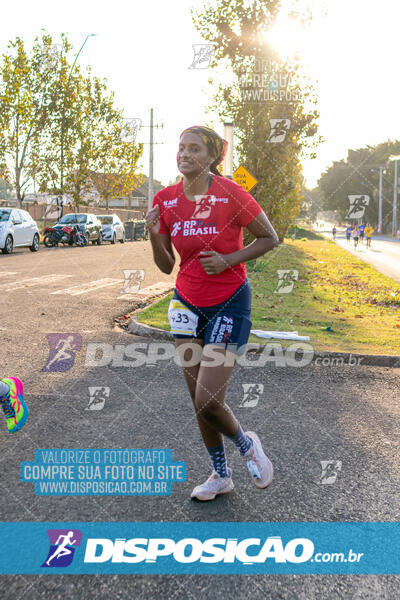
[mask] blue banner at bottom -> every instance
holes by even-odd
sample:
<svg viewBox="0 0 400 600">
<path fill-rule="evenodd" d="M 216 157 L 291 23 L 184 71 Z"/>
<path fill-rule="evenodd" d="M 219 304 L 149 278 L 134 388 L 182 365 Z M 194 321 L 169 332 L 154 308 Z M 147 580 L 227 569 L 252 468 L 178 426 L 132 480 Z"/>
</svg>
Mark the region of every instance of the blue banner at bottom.
<svg viewBox="0 0 400 600">
<path fill-rule="evenodd" d="M 139 522 L 2 522 L 0 526 L 2 543 L 0 549 L 0 574 L 247 574 L 400 574 L 400 523 L 395 522 Z"/>
</svg>

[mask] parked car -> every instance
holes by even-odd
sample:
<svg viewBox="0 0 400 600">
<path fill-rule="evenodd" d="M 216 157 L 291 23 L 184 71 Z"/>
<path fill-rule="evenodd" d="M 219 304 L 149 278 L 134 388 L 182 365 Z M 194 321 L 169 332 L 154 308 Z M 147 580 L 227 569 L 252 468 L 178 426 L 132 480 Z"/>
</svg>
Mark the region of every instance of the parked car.
<svg viewBox="0 0 400 600">
<path fill-rule="evenodd" d="M 119 217 L 115 213 L 110 215 L 98 215 L 98 218 L 102 225 L 102 232 L 104 241 L 110 241 L 113 245 L 119 240 L 121 244 L 125 242 L 125 228 Z"/>
<path fill-rule="evenodd" d="M 89 213 L 71 213 L 63 216 L 60 220 L 53 228 L 61 228 L 67 225 L 79 225 L 82 232 L 88 240 L 99 245 L 103 242 L 102 231 L 102 226 L 96 215 Z"/>
<path fill-rule="evenodd" d="M 40 240 L 39 230 L 36 223 L 32 218 L 27 211 L 21 209 L 7 208 L 0 208 L 0 248 L 4 254 L 11 254 L 14 248 L 19 247 L 29 247 L 32 252 L 36 252 L 39 250 Z"/>
</svg>

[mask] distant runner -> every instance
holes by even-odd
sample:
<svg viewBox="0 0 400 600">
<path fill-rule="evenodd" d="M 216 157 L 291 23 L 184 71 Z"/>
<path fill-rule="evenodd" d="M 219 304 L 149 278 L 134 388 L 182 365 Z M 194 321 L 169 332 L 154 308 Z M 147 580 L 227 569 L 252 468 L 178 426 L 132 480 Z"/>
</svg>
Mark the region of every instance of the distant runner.
<svg viewBox="0 0 400 600">
<path fill-rule="evenodd" d="M 354 227 L 352 230 L 352 232 L 351 236 L 353 240 L 354 244 L 354 248 L 356 249 L 359 241 L 359 231 L 358 227 Z"/>
<path fill-rule="evenodd" d="M 332 230 L 332 235 L 334 242 L 336 239 L 336 233 L 337 231 L 335 225 L 334 226 Z"/>
<path fill-rule="evenodd" d="M 374 232 L 374 228 L 368 223 L 365 228 L 366 244 L 367 248 L 370 248 L 371 244 L 371 240 L 373 232 Z"/>
<path fill-rule="evenodd" d="M 359 229 L 360 241 L 362 244 L 363 242 L 364 236 L 365 224 L 360 224 L 358 228 Z"/>
<path fill-rule="evenodd" d="M 346 229 L 345 234 L 346 232 L 346 239 L 349 244 L 350 242 L 352 231 L 352 227 L 350 226 L 349 225 Z"/>
</svg>

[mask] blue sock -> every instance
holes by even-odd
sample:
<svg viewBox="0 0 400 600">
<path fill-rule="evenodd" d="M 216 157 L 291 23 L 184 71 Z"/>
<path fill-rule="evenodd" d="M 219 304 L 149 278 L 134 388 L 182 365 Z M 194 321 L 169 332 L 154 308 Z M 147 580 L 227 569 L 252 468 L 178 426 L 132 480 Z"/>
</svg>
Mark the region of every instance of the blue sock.
<svg viewBox="0 0 400 600">
<path fill-rule="evenodd" d="M 232 440 L 239 450 L 242 456 L 252 447 L 253 443 L 252 439 L 246 435 L 240 425 L 238 431 L 234 436 L 226 436 Z"/>
<path fill-rule="evenodd" d="M 225 453 L 224 446 L 223 442 L 218 445 L 214 447 L 207 448 L 210 456 L 213 468 L 217 473 L 221 477 L 227 477 L 228 475 L 226 458 Z"/>
</svg>

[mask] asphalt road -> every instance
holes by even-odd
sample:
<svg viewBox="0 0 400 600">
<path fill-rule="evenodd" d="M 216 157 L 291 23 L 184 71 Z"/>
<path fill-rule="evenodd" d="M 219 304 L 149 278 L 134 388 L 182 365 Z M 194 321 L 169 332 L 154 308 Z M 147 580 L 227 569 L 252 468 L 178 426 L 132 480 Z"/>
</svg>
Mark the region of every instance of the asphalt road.
<svg viewBox="0 0 400 600">
<path fill-rule="evenodd" d="M 378 236 L 373 236 L 370 248 L 367 248 L 365 238 L 363 243 L 359 243 L 356 249 L 354 249 L 354 241 L 348 243 L 344 233 L 341 232 L 337 234 L 336 243 L 344 249 L 360 259 L 372 265 L 375 269 L 400 283 L 400 241 L 391 239 L 386 237 L 382 238 Z M 324 234 L 331 239 L 331 231 L 328 235 L 325 231 Z"/>
<path fill-rule="evenodd" d="M 2 376 L 15 375 L 23 379 L 31 417 L 22 431 L 9 437 L 3 425 L 1 436 L 0 479 L 3 498 L 0 511 L 0 521 L 183 521 L 195 523 L 205 521 L 399 521 L 400 501 L 398 369 L 361 366 L 253 367 L 235 367 L 227 391 L 227 401 L 245 429 L 256 429 L 275 467 L 275 480 L 266 491 L 256 490 L 236 449 L 227 441 L 228 460 L 234 475 L 235 491 L 208 503 L 193 502 L 189 497 L 192 487 L 209 476 L 210 469 L 181 370 L 172 359 L 140 367 L 109 366 L 85 367 L 88 343 L 102 343 L 124 346 L 145 340 L 113 329 L 113 318 L 129 310 L 136 300 L 123 294 L 123 269 L 143 269 L 146 273 L 140 289 L 161 282 L 173 285 L 175 277 L 161 274 L 153 265 L 149 241 L 112 246 L 42 250 L 36 255 L 22 249 L 9 256 L 0 256 L 0 288 L 2 292 L 1 347 Z M 398 599 L 400 576 L 278 575 L 253 576 L 237 575 L 76 576 L 72 575 L 18 575 L 1 577 L 2 599 L 130 599 L 267 599 Z M 175 484 L 170 497 L 64 497 L 36 496 L 32 484 L 19 481 L 20 461 L 32 460 L 37 448 L 170 448 L 175 459 L 187 462 L 187 482 Z M 72 367 L 66 372 L 42 372 L 49 355 L 48 333 L 80 334 L 82 342 Z M 111 390 L 102 410 L 88 410 L 89 386 L 107 386 Z M 341 467 L 333 484 L 321 485 L 321 460 L 340 461 Z M 259 383 L 265 387 L 256 406 L 242 407 L 245 383 Z"/>
</svg>

